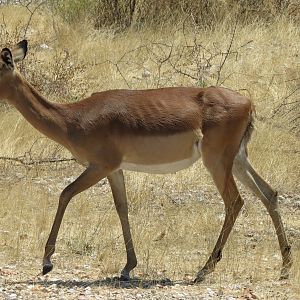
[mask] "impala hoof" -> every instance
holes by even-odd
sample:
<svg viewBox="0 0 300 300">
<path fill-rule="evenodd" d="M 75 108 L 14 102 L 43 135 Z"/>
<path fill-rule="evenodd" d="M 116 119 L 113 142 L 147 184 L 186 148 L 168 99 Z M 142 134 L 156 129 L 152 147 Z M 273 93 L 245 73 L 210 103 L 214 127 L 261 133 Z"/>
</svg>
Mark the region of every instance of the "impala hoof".
<svg viewBox="0 0 300 300">
<path fill-rule="evenodd" d="M 53 268 L 53 266 L 50 262 L 50 264 L 45 264 L 43 267 L 43 273 L 42 271 L 43 275 L 45 275 L 50 272 Z"/>
<path fill-rule="evenodd" d="M 197 276 L 194 280 L 193 283 L 199 283 L 203 281 L 204 281 L 205 277 L 204 276 L 200 277 Z"/>
<path fill-rule="evenodd" d="M 120 276 L 119 280 L 122 281 L 126 281 L 126 282 L 130 281 L 130 277 L 129 272 L 125 269 L 123 269 Z"/>
<path fill-rule="evenodd" d="M 121 275 L 119 278 L 119 281 L 128 282 L 130 281 L 130 277 L 125 276 Z"/>
<path fill-rule="evenodd" d="M 289 271 L 283 271 L 280 276 L 279 279 L 280 280 L 285 280 L 289 278 Z"/>
<path fill-rule="evenodd" d="M 194 279 L 193 283 L 199 283 L 203 281 L 204 281 L 206 274 L 207 276 L 207 270 L 205 269 L 203 269 L 199 271 L 196 278 Z"/>
</svg>

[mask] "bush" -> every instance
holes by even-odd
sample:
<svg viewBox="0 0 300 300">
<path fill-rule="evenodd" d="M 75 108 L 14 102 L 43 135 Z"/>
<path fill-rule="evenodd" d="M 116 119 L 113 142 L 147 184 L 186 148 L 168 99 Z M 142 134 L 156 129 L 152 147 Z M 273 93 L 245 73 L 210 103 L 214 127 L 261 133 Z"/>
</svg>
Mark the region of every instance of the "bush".
<svg viewBox="0 0 300 300">
<path fill-rule="evenodd" d="M 154 28 L 186 22 L 204 28 L 208 27 L 212 28 L 223 22 L 227 18 L 231 19 L 234 15 L 240 23 L 248 23 L 259 20 L 267 22 L 271 22 L 275 21 L 277 16 L 286 15 L 298 22 L 300 21 L 300 5 L 298 1 L 294 0 L 243 0 L 239 1 L 233 0 L 204 0 L 200 1 L 188 0 L 98 0 L 53 0 L 51 3 L 56 13 L 62 16 L 64 20 L 70 23 L 77 23 L 84 19 L 92 22 L 95 28 L 111 27 L 123 30 L 130 27 L 138 29 L 144 27 L 149 27 Z"/>
</svg>

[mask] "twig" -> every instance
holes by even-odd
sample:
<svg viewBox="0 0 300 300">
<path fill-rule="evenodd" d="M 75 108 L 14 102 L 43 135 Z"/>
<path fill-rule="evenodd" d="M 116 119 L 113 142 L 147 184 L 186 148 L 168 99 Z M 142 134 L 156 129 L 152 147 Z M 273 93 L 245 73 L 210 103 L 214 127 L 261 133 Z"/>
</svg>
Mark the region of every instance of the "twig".
<svg viewBox="0 0 300 300">
<path fill-rule="evenodd" d="M 283 106 L 289 105 L 289 103 L 286 103 L 286 100 L 289 98 L 299 90 L 300 90 L 300 86 L 297 86 L 294 90 L 282 99 L 282 101 L 277 107 L 274 111 L 271 117 L 272 118 L 276 115 Z M 296 101 L 295 103 L 299 102 L 300 101 Z"/>
<path fill-rule="evenodd" d="M 38 9 L 47 2 L 45 1 L 43 1 L 37 5 L 32 9 L 30 9 L 30 4 L 31 6 L 32 1 L 30 1 L 26 4 L 22 4 L 21 2 L 21 6 L 25 7 L 29 12 L 30 14 L 29 18 L 25 27 L 24 35 L 23 38 L 25 38 L 27 34 L 28 29 L 29 27 L 34 14 L 37 10 Z"/>
<path fill-rule="evenodd" d="M 238 24 L 237 19 L 235 25 L 231 38 L 230 43 L 226 52 L 223 60 L 218 71 L 218 75 L 216 85 L 220 84 L 219 83 L 220 78 L 221 74 L 221 72 L 230 53 L 230 51 L 232 47 L 236 32 L 237 26 L 237 22 Z"/>
<path fill-rule="evenodd" d="M 261 152 L 271 152 L 284 153 L 288 154 L 286 153 L 296 154 L 300 154 L 300 151 L 293 149 L 279 149 L 277 148 L 275 152 L 273 148 L 261 147 L 257 146 L 253 146 L 252 148 L 251 146 L 251 149 L 260 151 Z"/>
<path fill-rule="evenodd" d="M 0 156 L 0 160 L 11 161 L 19 162 L 20 163 L 27 166 L 30 165 L 35 165 L 53 163 L 60 163 L 64 162 L 77 161 L 73 158 L 67 159 L 68 158 L 57 159 L 53 159 L 35 160 L 28 160 L 24 157 L 26 156 L 14 157 L 10 157 Z"/>
</svg>

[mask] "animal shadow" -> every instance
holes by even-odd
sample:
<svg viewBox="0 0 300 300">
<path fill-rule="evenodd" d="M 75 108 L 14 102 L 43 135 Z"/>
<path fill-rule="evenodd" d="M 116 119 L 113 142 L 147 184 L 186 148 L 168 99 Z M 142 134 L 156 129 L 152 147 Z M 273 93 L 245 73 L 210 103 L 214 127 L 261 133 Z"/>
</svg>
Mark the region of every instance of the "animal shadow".
<svg viewBox="0 0 300 300">
<path fill-rule="evenodd" d="M 105 286 L 114 288 L 127 289 L 137 288 L 148 289 L 154 287 L 159 287 L 172 286 L 175 284 L 186 285 L 190 285 L 192 282 L 182 281 L 172 281 L 168 278 L 158 279 L 146 279 L 135 277 L 127 281 L 123 281 L 118 277 L 108 277 L 104 279 L 94 280 L 57 280 L 41 279 L 15 282 L 6 282 L 6 285 L 24 284 L 33 285 L 39 285 L 45 287 L 49 287 L 54 285 L 58 288 L 75 288 L 73 287 L 85 288 L 89 286 L 92 287 L 98 287 Z"/>
</svg>

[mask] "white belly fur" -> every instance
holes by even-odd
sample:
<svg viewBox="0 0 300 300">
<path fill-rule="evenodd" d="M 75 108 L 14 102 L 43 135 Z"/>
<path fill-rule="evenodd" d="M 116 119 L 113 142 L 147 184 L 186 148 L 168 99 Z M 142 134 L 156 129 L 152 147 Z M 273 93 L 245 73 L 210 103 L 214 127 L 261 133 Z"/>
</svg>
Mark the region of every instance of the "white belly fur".
<svg viewBox="0 0 300 300">
<path fill-rule="evenodd" d="M 200 147 L 200 142 L 199 142 L 194 145 L 194 146 L 192 154 L 189 158 L 182 160 L 169 163 L 151 165 L 133 164 L 135 163 L 124 162 L 120 165 L 120 169 L 132 171 L 148 173 L 155 174 L 161 174 L 174 173 L 176 172 L 187 168 L 197 161 L 200 157 L 201 156 Z"/>
<path fill-rule="evenodd" d="M 156 137 L 141 137 L 132 139 L 130 143 L 126 143 L 128 151 L 131 155 L 124 156 L 123 160 L 118 169 L 155 174 L 163 174 L 174 173 L 189 167 L 201 157 L 201 143 L 202 139 L 201 132 L 195 132 L 189 132 L 170 136 L 166 138 Z M 88 166 L 89 163 L 74 152 L 71 152 L 78 163 L 84 166 Z M 178 150 L 177 151 L 174 156 L 174 149 Z M 149 159 L 149 157 L 154 156 L 154 159 Z M 146 153 L 146 157 L 142 155 Z"/>
</svg>

